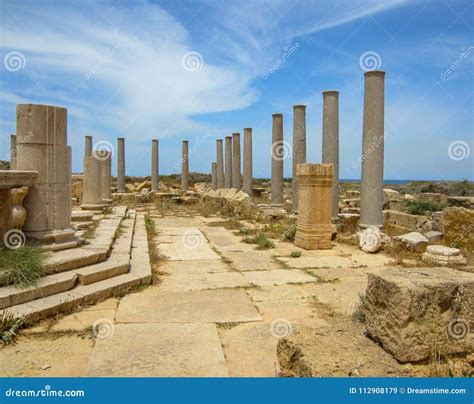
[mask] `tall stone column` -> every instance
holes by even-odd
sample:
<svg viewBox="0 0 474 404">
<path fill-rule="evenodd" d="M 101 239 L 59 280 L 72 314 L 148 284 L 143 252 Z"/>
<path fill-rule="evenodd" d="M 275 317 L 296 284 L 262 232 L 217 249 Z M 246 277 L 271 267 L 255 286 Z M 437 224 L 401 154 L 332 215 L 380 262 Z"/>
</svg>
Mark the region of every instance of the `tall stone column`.
<svg viewBox="0 0 474 404">
<path fill-rule="evenodd" d="M 298 213 L 298 189 L 297 166 L 298 165 L 306 162 L 306 105 L 295 105 L 293 108 L 293 150 L 292 173 L 292 213 Z"/>
<path fill-rule="evenodd" d="M 17 163 L 17 146 L 16 135 L 11 134 L 13 135 L 10 135 L 10 170 L 16 170 Z"/>
<path fill-rule="evenodd" d="M 38 171 L 37 181 L 30 189 L 25 199 L 27 217 L 23 229 L 27 236 L 41 243 L 50 244 L 49 248 L 54 249 L 70 248 L 78 244 L 74 236 L 75 232 L 71 227 L 71 149 L 67 144 L 67 109 L 58 107 L 34 104 L 19 104 L 16 108 L 17 121 L 16 126 L 17 143 L 22 145 L 17 150 L 17 170 Z"/>
<path fill-rule="evenodd" d="M 252 128 L 244 128 L 244 159 L 243 182 L 243 191 L 252 197 L 253 194 L 253 172 L 252 149 Z"/>
<path fill-rule="evenodd" d="M 103 151 L 93 150 L 90 156 L 84 157 L 83 191 L 83 196 L 81 209 L 88 210 L 100 210 L 103 206 L 103 200 L 102 183 L 103 179 L 102 175 L 103 161 L 104 163 L 103 157 L 108 155 L 108 151 Z"/>
<path fill-rule="evenodd" d="M 158 139 L 153 139 L 152 142 L 152 150 L 151 173 L 151 179 L 152 183 L 151 187 L 151 191 L 158 191 L 159 180 L 159 143 Z"/>
<path fill-rule="evenodd" d="M 224 183 L 225 188 L 231 188 L 232 186 L 232 137 L 230 136 L 226 136 L 225 139 L 225 185 Z"/>
<path fill-rule="evenodd" d="M 118 138 L 117 163 L 117 190 L 120 194 L 126 192 L 125 185 L 126 181 L 125 176 L 125 138 Z"/>
<path fill-rule="evenodd" d="M 240 138 L 240 133 L 232 133 L 232 144 L 233 142 L 232 149 L 232 188 L 239 190 L 241 189 L 241 161 Z"/>
<path fill-rule="evenodd" d="M 188 142 L 189 141 L 186 140 L 182 141 L 182 172 L 181 179 L 182 187 L 182 191 L 186 191 L 188 190 L 189 182 L 189 161 L 188 146 Z"/>
<path fill-rule="evenodd" d="M 330 164 L 315 164 L 306 163 L 297 165 L 297 174 L 299 182 L 298 196 L 299 196 L 297 227 L 295 238 L 295 245 L 302 248 L 310 250 L 319 249 L 328 249 L 332 248 L 332 225 L 331 221 L 332 217 L 332 192 L 333 166 Z"/>
<path fill-rule="evenodd" d="M 283 114 L 273 114 L 272 135 L 272 145 L 271 149 L 272 161 L 271 196 L 271 206 L 276 207 L 283 207 L 283 161 L 285 157 L 285 147 L 283 141 Z"/>
<path fill-rule="evenodd" d="M 217 162 L 212 162 L 211 177 L 212 188 L 213 190 L 217 190 Z"/>
<path fill-rule="evenodd" d="M 364 228 L 368 226 L 376 226 L 381 228 L 383 225 L 383 188 L 384 142 L 384 71 L 370 71 L 365 73 L 364 104 L 363 129 L 362 161 L 361 176 L 361 208 L 360 227 Z"/>
<path fill-rule="evenodd" d="M 224 176 L 224 169 L 223 150 L 223 146 L 222 139 L 217 139 L 216 141 L 216 145 L 217 151 L 216 149 L 217 169 L 217 189 L 224 188 L 225 183 Z"/>
<path fill-rule="evenodd" d="M 101 190 L 101 203 L 108 204 L 112 202 L 111 183 L 111 162 L 112 154 L 110 151 L 100 150 L 96 152 L 95 156 L 99 156 L 101 161 L 101 182 L 100 186 Z"/>
<path fill-rule="evenodd" d="M 92 145 L 93 139 L 93 137 L 91 136 L 85 136 L 84 141 L 84 157 L 86 157 L 90 156 L 93 148 L 93 143 Z"/>
<path fill-rule="evenodd" d="M 332 214 L 333 222 L 338 222 L 339 204 L 339 91 L 323 91 L 323 118 L 322 129 L 323 133 L 322 144 L 322 163 L 332 164 L 334 173 L 333 182 L 333 195 Z"/>
</svg>

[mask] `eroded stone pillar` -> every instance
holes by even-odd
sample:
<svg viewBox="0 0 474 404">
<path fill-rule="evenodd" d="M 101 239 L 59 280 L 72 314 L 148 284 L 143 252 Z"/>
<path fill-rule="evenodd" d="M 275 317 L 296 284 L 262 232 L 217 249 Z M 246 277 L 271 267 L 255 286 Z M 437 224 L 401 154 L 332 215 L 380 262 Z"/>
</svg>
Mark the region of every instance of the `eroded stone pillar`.
<svg viewBox="0 0 474 404">
<path fill-rule="evenodd" d="M 315 164 L 306 163 L 297 165 L 297 173 L 299 184 L 298 194 L 299 196 L 298 211 L 297 228 L 295 239 L 295 245 L 302 248 L 310 250 L 319 249 L 328 249 L 332 248 L 331 237 L 332 239 L 332 195 L 333 167 L 331 164 Z"/>
<path fill-rule="evenodd" d="M 30 189 L 25 199 L 25 205 L 27 212 L 27 216 L 23 229 L 27 236 L 41 243 L 51 244 L 49 248 L 56 249 L 67 248 L 77 245 L 77 241 L 74 237 L 75 232 L 71 227 L 71 149 L 67 144 L 67 109 L 58 107 L 34 104 L 20 104 L 16 106 L 17 120 L 17 127 L 16 131 L 17 141 L 22 146 L 17 148 L 17 170 L 38 171 L 37 181 Z"/>
<path fill-rule="evenodd" d="M 10 170 L 16 170 L 17 162 L 16 164 L 17 158 L 17 146 L 16 135 L 11 134 L 13 135 L 10 135 Z"/>
<path fill-rule="evenodd" d="M 189 141 L 186 140 L 182 141 L 182 172 L 181 179 L 182 191 L 186 191 L 188 190 L 189 182 L 189 161 L 188 146 L 188 142 Z"/>
<path fill-rule="evenodd" d="M 240 133 L 232 133 L 232 140 L 233 143 L 232 148 L 232 188 L 240 190 L 241 188 L 241 161 L 240 138 Z"/>
<path fill-rule="evenodd" d="M 322 128 L 323 132 L 322 145 L 322 163 L 332 164 L 334 173 L 333 182 L 333 195 L 332 214 L 333 222 L 338 221 L 338 217 L 339 209 L 338 205 L 339 201 L 339 122 L 339 91 L 323 91 L 323 119 Z"/>
<path fill-rule="evenodd" d="M 232 138 L 231 136 L 227 136 L 226 138 L 225 136 L 225 185 L 224 183 L 225 188 L 231 188 L 232 186 Z"/>
<path fill-rule="evenodd" d="M 216 141 L 216 145 L 217 173 L 217 189 L 224 188 L 225 183 L 224 176 L 224 169 L 223 150 L 223 146 L 222 139 L 217 139 Z"/>
<path fill-rule="evenodd" d="M 111 162 L 112 154 L 110 151 L 100 150 L 97 153 L 101 160 L 101 187 L 102 203 L 107 204 L 112 203 L 111 182 Z"/>
<path fill-rule="evenodd" d="M 253 194 L 253 171 L 252 148 L 252 128 L 244 128 L 244 158 L 243 181 L 243 191 L 252 197 Z"/>
<path fill-rule="evenodd" d="M 211 177 L 212 188 L 213 190 L 217 190 L 217 162 L 212 162 Z"/>
<path fill-rule="evenodd" d="M 90 156 L 84 157 L 83 189 L 83 196 L 81 208 L 87 210 L 99 210 L 103 208 L 102 178 L 103 156 L 109 153 L 106 151 L 93 150 Z"/>
<path fill-rule="evenodd" d="M 295 105 L 293 108 L 293 150 L 292 173 L 292 213 L 298 213 L 298 182 L 296 166 L 306 162 L 306 105 Z"/>
<path fill-rule="evenodd" d="M 360 198 L 361 210 L 360 227 L 364 228 L 370 226 L 383 227 L 383 182 L 384 148 L 384 83 L 385 71 L 370 71 L 365 73 L 364 104 L 363 129 L 363 134 L 361 178 L 361 187 Z"/>
<path fill-rule="evenodd" d="M 93 148 L 93 143 L 92 145 L 93 140 L 92 136 L 85 136 L 84 143 L 84 157 L 86 157 L 90 156 Z"/>
<path fill-rule="evenodd" d="M 285 146 L 283 142 L 283 114 L 273 114 L 272 135 L 272 145 L 271 149 L 272 161 L 271 196 L 271 206 L 276 207 L 283 207 L 283 161 L 285 157 Z"/>
<path fill-rule="evenodd" d="M 117 146 L 118 147 L 117 154 L 117 190 L 120 194 L 126 192 L 125 183 L 126 185 L 125 172 L 125 138 L 118 138 L 117 141 L 118 141 Z"/>
<path fill-rule="evenodd" d="M 158 139 L 153 139 L 152 142 L 152 150 L 151 173 L 151 180 L 152 184 L 151 187 L 151 191 L 158 191 L 159 181 L 159 143 Z"/>
</svg>

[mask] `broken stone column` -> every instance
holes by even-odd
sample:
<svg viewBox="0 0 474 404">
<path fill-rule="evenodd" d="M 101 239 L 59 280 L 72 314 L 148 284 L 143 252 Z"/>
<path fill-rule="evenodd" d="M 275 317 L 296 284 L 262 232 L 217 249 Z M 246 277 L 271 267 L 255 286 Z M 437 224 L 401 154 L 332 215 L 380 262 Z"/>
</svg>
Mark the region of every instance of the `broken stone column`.
<svg viewBox="0 0 474 404">
<path fill-rule="evenodd" d="M 216 145 L 217 151 L 216 149 L 217 167 L 217 189 L 225 188 L 224 187 L 225 183 L 224 176 L 224 171 L 223 150 L 223 146 L 222 139 L 217 139 L 216 141 Z"/>
<path fill-rule="evenodd" d="M 310 250 L 319 249 L 329 249 L 333 246 L 331 242 L 332 236 L 332 184 L 334 172 L 332 164 L 315 164 L 306 163 L 297 165 L 297 173 L 299 184 L 298 194 L 299 196 L 298 211 L 297 228 L 295 239 L 295 245 L 302 248 Z"/>
<path fill-rule="evenodd" d="M 361 213 L 360 227 L 372 226 L 383 227 L 383 176 L 384 154 L 384 80 L 385 72 L 381 71 L 370 71 L 365 73 L 364 104 L 363 129 L 362 161 L 361 176 L 361 190 L 360 194 L 361 200 Z"/>
<path fill-rule="evenodd" d="M 111 164 L 112 152 L 103 150 L 97 150 L 97 156 L 100 156 L 101 166 L 101 183 L 100 188 L 101 186 L 102 204 L 108 204 L 112 202 L 111 183 Z"/>
<path fill-rule="evenodd" d="M 232 186 L 232 137 L 230 136 L 226 136 L 225 139 L 225 185 L 224 183 L 225 188 L 231 188 Z"/>
<path fill-rule="evenodd" d="M 338 222 L 339 204 L 339 187 L 338 183 L 339 179 L 339 91 L 323 91 L 323 118 L 322 129 L 323 133 L 322 144 L 322 164 L 332 164 L 334 172 L 333 185 L 333 195 L 332 214 L 333 222 Z"/>
<path fill-rule="evenodd" d="M 283 141 L 283 114 L 273 114 L 272 135 L 272 145 L 271 149 L 272 159 L 272 168 L 271 191 L 271 206 L 276 207 L 283 207 L 283 161 L 285 157 L 285 149 Z"/>
<path fill-rule="evenodd" d="M 232 188 L 239 190 L 241 189 L 241 161 L 240 138 L 240 133 L 233 133 L 232 136 L 233 143 L 232 148 Z"/>
<path fill-rule="evenodd" d="M 252 150 L 252 128 L 244 128 L 244 158 L 243 181 L 243 191 L 252 197 L 253 191 L 253 173 Z"/>
<path fill-rule="evenodd" d="M 120 193 L 125 193 L 126 191 L 125 182 L 126 184 L 125 173 L 125 138 L 118 138 L 117 163 L 117 191 Z"/>
<path fill-rule="evenodd" d="M 17 151 L 17 170 L 34 171 L 39 172 L 37 180 L 30 189 L 25 199 L 25 205 L 27 212 L 27 216 L 23 229 L 27 236 L 42 244 L 49 244 L 49 248 L 54 249 L 70 248 L 77 245 L 77 241 L 74 237 L 75 232 L 71 227 L 71 149 L 67 144 L 67 109 L 58 107 L 34 104 L 19 104 L 16 109 L 17 117 L 17 127 L 16 131 L 17 141 L 21 146 Z"/>
<path fill-rule="evenodd" d="M 297 165 L 306 162 L 306 105 L 296 105 L 292 108 L 294 112 L 293 117 L 293 151 L 292 174 L 292 213 L 298 213 L 298 188 L 297 169 Z"/>
<path fill-rule="evenodd" d="M 91 155 L 92 150 L 93 146 L 92 143 L 93 139 L 92 136 L 85 136 L 84 151 L 84 157 L 87 157 Z"/>
<path fill-rule="evenodd" d="M 188 190 L 189 182 L 189 163 L 188 146 L 188 142 L 189 141 L 186 140 L 182 141 L 182 172 L 181 179 L 182 191 L 186 191 Z"/>
<path fill-rule="evenodd" d="M 212 188 L 213 190 L 217 190 L 217 162 L 212 162 L 211 178 Z"/>
<path fill-rule="evenodd" d="M 83 191 L 83 196 L 81 209 L 86 210 L 101 210 L 104 206 L 103 202 L 102 183 L 103 153 L 108 155 L 108 151 L 103 151 L 93 150 L 90 156 L 84 157 Z"/>
<path fill-rule="evenodd" d="M 159 148 L 158 139 L 153 139 L 152 142 L 152 147 L 151 178 L 152 182 L 151 187 L 151 191 L 158 191 L 158 187 L 159 183 L 158 179 L 159 177 Z"/>
<path fill-rule="evenodd" d="M 10 170 L 16 170 L 17 152 L 17 148 L 16 135 L 12 135 L 14 134 L 10 135 Z"/>
</svg>

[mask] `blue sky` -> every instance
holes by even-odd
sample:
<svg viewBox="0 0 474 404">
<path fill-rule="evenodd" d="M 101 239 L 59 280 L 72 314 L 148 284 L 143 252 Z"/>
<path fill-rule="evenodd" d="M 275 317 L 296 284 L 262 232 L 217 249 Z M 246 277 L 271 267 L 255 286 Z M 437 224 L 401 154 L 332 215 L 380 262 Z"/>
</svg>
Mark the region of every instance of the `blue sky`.
<svg viewBox="0 0 474 404">
<path fill-rule="evenodd" d="M 321 162 L 322 90 L 340 90 L 340 178 L 359 178 L 362 137 L 363 70 L 375 65 L 386 72 L 385 179 L 474 179 L 474 6 L 471 1 L 435 0 L 382 1 L 370 0 L 294 1 L 290 0 L 130 1 L 94 1 L 0 0 L 1 85 L 0 90 L 0 156 L 8 155 L 9 135 L 15 132 L 15 103 L 39 103 L 62 106 L 68 108 L 68 138 L 73 150 L 73 171 L 82 172 L 83 135 L 94 135 L 94 142 L 111 142 L 115 147 L 116 137 L 126 137 L 127 175 L 148 175 L 150 170 L 151 138 L 160 138 L 160 173 L 167 174 L 178 171 L 182 139 L 190 139 L 190 171 L 208 172 L 215 157 L 215 140 L 252 126 L 254 138 L 254 175 L 261 178 L 270 176 L 272 113 L 284 113 L 284 139 L 292 144 L 292 105 L 307 104 L 307 161 Z M 285 161 L 285 176 L 291 176 L 291 158 Z M 367 52 L 375 58 L 366 59 Z"/>
</svg>

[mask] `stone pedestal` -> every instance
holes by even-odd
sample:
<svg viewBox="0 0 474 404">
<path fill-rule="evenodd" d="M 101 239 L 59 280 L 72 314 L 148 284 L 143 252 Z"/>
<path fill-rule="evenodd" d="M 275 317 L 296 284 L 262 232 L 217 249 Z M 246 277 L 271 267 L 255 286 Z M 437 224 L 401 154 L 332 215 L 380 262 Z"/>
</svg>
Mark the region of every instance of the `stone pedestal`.
<svg viewBox="0 0 474 404">
<path fill-rule="evenodd" d="M 232 136 L 233 143 L 232 152 L 232 188 L 239 190 L 241 189 L 241 160 L 240 137 L 240 133 L 233 133 Z"/>
<path fill-rule="evenodd" d="M 188 145 L 188 141 L 186 141 L 188 140 L 182 141 L 182 166 L 181 185 L 182 191 L 186 191 L 188 190 L 189 182 L 189 162 Z"/>
<path fill-rule="evenodd" d="M 118 147 L 117 154 L 117 189 L 118 193 L 125 193 L 126 191 L 125 185 L 126 181 L 125 176 L 125 138 L 117 138 L 117 149 Z"/>
<path fill-rule="evenodd" d="M 293 150 L 292 173 L 292 213 L 298 213 L 298 190 L 297 165 L 306 162 L 306 105 L 295 105 L 293 108 Z"/>
<path fill-rule="evenodd" d="M 362 228 L 372 226 L 383 227 L 383 176 L 384 154 L 384 80 L 385 72 L 381 71 L 370 71 L 365 73 L 364 105 L 362 159 L 361 188 L 360 194 L 361 198 L 361 218 L 360 225 Z"/>
<path fill-rule="evenodd" d="M 305 163 L 297 166 L 297 173 L 299 184 L 298 196 L 299 194 L 297 229 L 295 239 L 295 245 L 302 248 L 310 250 L 319 249 L 328 249 L 332 248 L 331 237 L 332 239 L 332 195 L 333 167 L 331 164 L 315 164 Z"/>
<path fill-rule="evenodd" d="M 152 150 L 151 173 L 151 182 L 152 180 L 151 191 L 153 191 L 151 192 L 158 191 L 159 180 L 158 182 L 159 176 L 159 146 L 158 139 L 153 139 L 152 142 Z"/>
<path fill-rule="evenodd" d="M 332 219 L 334 223 L 338 221 L 339 208 L 338 206 L 339 200 L 339 187 L 338 183 L 339 179 L 339 91 L 323 91 L 323 119 L 322 158 L 322 164 L 332 164 L 334 169 L 333 188 Z"/>
<path fill-rule="evenodd" d="M 243 191 L 252 197 L 253 195 L 253 164 L 252 157 L 252 128 L 244 128 L 244 158 L 243 181 Z"/>
<path fill-rule="evenodd" d="M 91 154 L 93 147 L 93 143 L 92 145 L 93 140 L 92 136 L 85 136 L 84 142 L 85 140 L 84 147 L 84 157 L 89 157 Z"/>
<path fill-rule="evenodd" d="M 225 188 L 224 187 L 225 183 L 224 176 L 224 169 L 223 150 L 223 146 L 222 139 L 218 139 L 217 141 L 216 139 L 216 148 L 217 170 L 217 189 Z"/>
<path fill-rule="evenodd" d="M 108 204 L 112 202 L 111 181 L 111 163 L 112 153 L 108 151 L 98 151 L 98 155 L 100 155 L 101 163 L 101 181 L 100 185 L 101 189 L 102 201 L 103 204 Z"/>
<path fill-rule="evenodd" d="M 212 162 L 211 180 L 213 190 L 217 190 L 217 164 L 216 162 Z"/>
<path fill-rule="evenodd" d="M 283 207 L 283 161 L 285 157 L 285 146 L 283 142 L 283 114 L 273 114 L 272 135 L 272 145 L 271 149 L 272 165 L 271 194 L 271 207 Z"/>
<path fill-rule="evenodd" d="M 102 171 L 103 163 L 101 154 L 97 151 L 92 151 L 90 156 L 84 158 L 83 190 L 83 196 L 81 209 L 86 210 L 101 210 L 104 206 L 103 202 L 102 183 Z"/>
<path fill-rule="evenodd" d="M 225 136 L 225 185 L 224 183 L 225 188 L 231 188 L 232 186 L 232 138 L 231 136 L 227 136 L 226 138 Z"/>
<path fill-rule="evenodd" d="M 17 162 L 16 164 L 17 158 L 17 150 L 16 135 L 12 135 L 14 134 L 10 135 L 10 170 L 16 170 Z"/>
<path fill-rule="evenodd" d="M 50 248 L 57 249 L 71 247 L 77 245 L 77 241 L 74 237 L 75 232 L 71 227 L 71 149 L 67 144 L 67 110 L 63 108 L 44 105 L 28 104 L 18 104 L 17 109 L 17 142 L 22 145 L 17 151 L 17 170 L 38 171 L 38 179 L 29 191 L 25 199 L 27 217 L 23 229 L 28 237 L 40 243 L 51 244 Z"/>
</svg>

